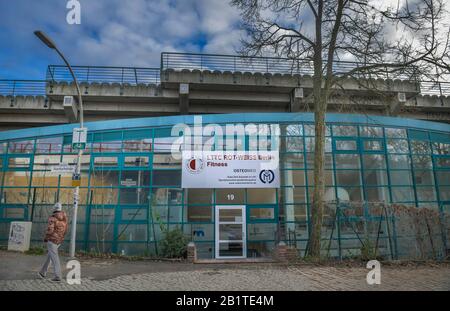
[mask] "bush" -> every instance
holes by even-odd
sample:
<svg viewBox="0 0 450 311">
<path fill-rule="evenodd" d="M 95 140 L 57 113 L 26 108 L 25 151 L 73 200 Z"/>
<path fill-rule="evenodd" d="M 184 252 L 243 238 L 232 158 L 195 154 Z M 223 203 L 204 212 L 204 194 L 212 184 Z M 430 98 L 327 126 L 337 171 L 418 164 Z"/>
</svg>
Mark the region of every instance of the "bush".
<svg viewBox="0 0 450 311">
<path fill-rule="evenodd" d="M 188 240 L 185 236 L 182 230 L 178 228 L 170 231 L 166 231 L 163 238 L 161 242 L 161 247 L 162 255 L 167 258 L 179 258 L 187 256 L 187 246 Z"/>
<path fill-rule="evenodd" d="M 372 242 L 366 239 L 364 243 L 362 244 L 361 249 L 361 259 L 364 261 L 372 260 L 373 259 L 377 259 L 377 253 L 375 247 Z"/>
</svg>

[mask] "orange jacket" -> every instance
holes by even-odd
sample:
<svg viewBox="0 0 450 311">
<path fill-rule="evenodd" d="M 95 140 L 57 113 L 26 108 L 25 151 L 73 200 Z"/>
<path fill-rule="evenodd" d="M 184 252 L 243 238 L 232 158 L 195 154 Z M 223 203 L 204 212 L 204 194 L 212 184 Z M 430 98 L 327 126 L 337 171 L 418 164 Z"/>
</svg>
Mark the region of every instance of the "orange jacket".
<svg viewBox="0 0 450 311">
<path fill-rule="evenodd" d="M 50 241 L 58 245 L 62 243 L 68 227 L 67 216 L 63 211 L 56 211 L 50 216 L 48 220 L 48 224 L 44 240 L 45 242 Z"/>
</svg>

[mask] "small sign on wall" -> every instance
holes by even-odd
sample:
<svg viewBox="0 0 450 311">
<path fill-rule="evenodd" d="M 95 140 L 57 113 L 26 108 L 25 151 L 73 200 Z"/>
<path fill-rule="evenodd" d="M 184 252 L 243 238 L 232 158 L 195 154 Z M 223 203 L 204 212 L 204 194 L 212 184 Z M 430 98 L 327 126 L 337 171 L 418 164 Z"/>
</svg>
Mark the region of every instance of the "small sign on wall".
<svg viewBox="0 0 450 311">
<path fill-rule="evenodd" d="M 32 222 L 15 221 L 10 223 L 10 229 L 8 241 L 8 250 L 24 252 L 29 250 L 31 233 Z"/>
</svg>

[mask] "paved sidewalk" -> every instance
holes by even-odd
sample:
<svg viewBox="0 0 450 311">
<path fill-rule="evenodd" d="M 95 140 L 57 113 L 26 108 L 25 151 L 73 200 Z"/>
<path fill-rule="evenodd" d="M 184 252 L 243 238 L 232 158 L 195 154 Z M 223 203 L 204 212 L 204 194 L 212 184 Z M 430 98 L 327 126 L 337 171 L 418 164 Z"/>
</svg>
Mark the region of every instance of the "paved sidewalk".
<svg viewBox="0 0 450 311">
<path fill-rule="evenodd" d="M 450 268 L 449 264 L 400 266 L 390 265 L 382 265 L 381 272 L 381 285 L 367 285 L 366 278 L 368 270 L 364 266 L 350 267 L 345 265 L 327 266 L 297 265 L 286 266 L 277 264 L 203 265 L 180 263 L 145 261 L 132 262 L 121 260 L 101 260 L 97 259 L 81 260 L 82 285 L 69 285 L 65 283 L 56 284 L 46 280 L 37 279 L 36 274 L 45 256 L 32 256 L 0 251 L 0 290 L 79 290 L 83 291 L 104 290 L 258 290 L 446 290 L 450 290 Z M 62 263 L 67 261 L 64 257 Z"/>
</svg>

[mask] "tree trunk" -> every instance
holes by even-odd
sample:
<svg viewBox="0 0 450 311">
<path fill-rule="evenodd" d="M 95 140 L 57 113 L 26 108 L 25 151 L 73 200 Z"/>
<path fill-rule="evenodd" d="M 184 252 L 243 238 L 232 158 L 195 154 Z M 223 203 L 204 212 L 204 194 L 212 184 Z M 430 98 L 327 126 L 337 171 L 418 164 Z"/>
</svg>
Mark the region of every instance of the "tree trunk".
<svg viewBox="0 0 450 311">
<path fill-rule="evenodd" d="M 326 126 L 325 122 L 326 104 L 326 98 L 319 96 L 315 102 L 315 131 L 314 176 L 314 189 L 311 213 L 312 221 L 310 240 L 310 254 L 313 258 L 320 259 L 321 237 L 322 220 L 324 205 L 325 183 L 324 173 L 325 163 L 325 140 Z"/>
</svg>

